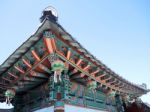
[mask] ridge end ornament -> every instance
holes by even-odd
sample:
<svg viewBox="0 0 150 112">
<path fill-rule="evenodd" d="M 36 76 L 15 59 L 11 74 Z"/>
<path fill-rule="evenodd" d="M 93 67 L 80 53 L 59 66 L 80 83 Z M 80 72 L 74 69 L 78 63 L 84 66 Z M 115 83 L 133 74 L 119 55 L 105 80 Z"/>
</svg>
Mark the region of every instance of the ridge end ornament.
<svg viewBox="0 0 150 112">
<path fill-rule="evenodd" d="M 55 83 L 60 82 L 62 82 L 61 76 L 63 71 L 65 70 L 65 66 L 64 62 L 63 62 L 60 60 L 56 60 L 54 61 L 53 61 L 51 65 L 52 65 L 52 71 L 54 71 L 54 81 Z"/>
<path fill-rule="evenodd" d="M 12 89 L 7 89 L 5 92 L 6 102 L 9 106 L 11 102 L 14 97 L 15 97 L 16 91 L 14 88 L 10 88 Z"/>
</svg>

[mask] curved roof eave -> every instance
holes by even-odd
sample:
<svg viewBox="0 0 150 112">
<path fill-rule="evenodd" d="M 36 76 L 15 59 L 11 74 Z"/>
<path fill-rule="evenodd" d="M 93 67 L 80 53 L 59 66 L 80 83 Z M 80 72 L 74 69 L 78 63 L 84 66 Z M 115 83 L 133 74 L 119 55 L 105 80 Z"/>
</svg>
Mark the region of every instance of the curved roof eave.
<svg viewBox="0 0 150 112">
<path fill-rule="evenodd" d="M 0 66 L 0 77 L 3 72 L 4 72 L 16 62 L 24 53 L 28 51 L 28 50 L 33 44 L 39 40 L 40 36 L 44 30 L 49 29 L 52 27 L 56 29 L 57 30 L 59 30 L 59 33 L 63 35 L 61 36 L 66 36 L 64 37 L 63 38 L 71 42 L 73 46 L 75 46 L 81 49 L 83 53 L 87 55 L 86 56 L 90 57 L 91 60 L 95 61 L 98 65 L 102 65 L 103 66 L 109 71 L 113 73 L 112 75 L 117 78 L 129 84 L 145 91 L 148 92 L 149 90 L 138 85 L 132 83 L 128 81 L 114 72 L 109 68 L 105 65 L 99 60 L 94 56 L 79 43 L 77 42 L 75 38 L 70 35 L 60 24 L 56 23 L 55 24 L 52 22 L 46 19 L 39 25 L 39 26 L 37 30 L 28 38 L 30 39 L 28 39 L 12 53 Z"/>
<path fill-rule="evenodd" d="M 87 50 L 79 43 L 77 42 L 75 38 L 71 36 L 72 35 L 68 33 L 62 26 L 58 24 L 59 27 L 61 28 L 62 32 L 66 32 L 62 34 L 65 34 L 71 38 L 70 40 L 71 40 L 78 44 L 78 48 L 79 47 L 86 51 L 86 53 L 90 55 L 91 59 L 92 58 L 101 65 L 105 66 L 107 69 L 114 73 L 115 74 L 111 74 L 115 76 L 113 77 L 116 77 L 121 80 L 124 81 L 132 86 L 136 86 L 134 87 L 144 90 L 145 92 L 149 92 L 150 90 L 147 89 L 142 87 L 139 85 L 135 84 L 131 82 L 130 82 L 121 76 L 117 74 L 114 72 L 99 60 L 94 56 Z"/>
<path fill-rule="evenodd" d="M 49 22 L 45 19 L 39 26 L 38 28 L 26 41 L 21 45 L 7 58 L 0 66 L 0 75 L 12 65 L 27 51 L 33 44 L 34 42 L 38 41 L 40 37 L 39 34 L 42 33 L 43 29 L 49 28 L 48 24 L 49 25 L 47 22 Z"/>
</svg>

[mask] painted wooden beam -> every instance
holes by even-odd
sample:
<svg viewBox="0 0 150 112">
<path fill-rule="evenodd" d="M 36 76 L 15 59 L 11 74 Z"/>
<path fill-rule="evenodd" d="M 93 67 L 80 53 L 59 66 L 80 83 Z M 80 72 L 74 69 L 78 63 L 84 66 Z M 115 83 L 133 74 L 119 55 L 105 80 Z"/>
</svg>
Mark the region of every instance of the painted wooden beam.
<svg viewBox="0 0 150 112">
<path fill-rule="evenodd" d="M 24 81 L 22 82 L 18 82 L 18 86 L 19 90 L 25 90 L 31 88 L 29 87 L 34 87 L 32 86 L 36 84 L 34 81 L 34 84 L 26 83 Z"/>
<path fill-rule="evenodd" d="M 32 66 L 27 60 L 23 59 L 22 58 L 23 63 L 29 67 L 30 68 L 32 68 Z"/>
<path fill-rule="evenodd" d="M 77 62 L 76 65 L 79 66 L 83 60 L 83 59 L 80 58 Z"/>
<path fill-rule="evenodd" d="M 100 80 L 104 80 L 107 84 L 107 81 L 111 79 L 113 77 L 110 76 L 108 77 L 107 77 L 103 79 Z"/>
<path fill-rule="evenodd" d="M 110 85 L 115 82 L 116 82 L 116 79 L 112 80 L 114 81 L 108 82 L 109 84 Z"/>
<path fill-rule="evenodd" d="M 114 77 L 110 76 L 106 79 L 105 78 L 105 82 L 106 82 Z"/>
<path fill-rule="evenodd" d="M 50 54 L 55 52 L 54 51 L 51 38 L 46 38 L 45 36 L 44 41 L 44 43 L 48 53 Z"/>
<path fill-rule="evenodd" d="M 9 86 L 1 85 L 0 87 L 7 88 L 11 87 Z"/>
<path fill-rule="evenodd" d="M 114 85 L 114 86 L 118 84 L 119 83 L 118 79 L 116 82 L 110 84 L 113 85 Z"/>
<path fill-rule="evenodd" d="M 35 50 L 32 50 L 31 52 L 33 56 L 36 60 L 36 61 L 40 61 L 41 60 L 37 53 L 36 54 Z"/>
<path fill-rule="evenodd" d="M 98 80 L 104 76 L 108 74 L 103 74 L 101 75 L 96 77 L 97 81 Z"/>
<path fill-rule="evenodd" d="M 85 83 L 87 82 L 87 79 L 85 78 L 78 78 L 80 79 L 76 79 L 79 81 Z"/>
<path fill-rule="evenodd" d="M 0 86 L 0 89 L 5 90 L 6 90 L 8 89 Z"/>
<path fill-rule="evenodd" d="M 55 38 L 51 38 L 52 48 L 53 46 L 54 51 L 58 50 L 57 49 L 56 42 L 55 43 Z"/>
<path fill-rule="evenodd" d="M 32 81 L 37 82 L 41 82 L 45 80 L 42 79 L 38 79 L 34 77 L 35 78 L 31 77 L 24 77 L 23 80 Z"/>
<path fill-rule="evenodd" d="M 71 56 L 71 51 L 72 50 L 68 49 L 66 58 L 69 60 Z"/>
<path fill-rule="evenodd" d="M 72 75 L 78 72 L 78 70 L 74 68 L 70 73 L 70 75 Z"/>
<path fill-rule="evenodd" d="M 118 88 L 122 88 L 123 84 L 121 81 L 119 85 L 118 83 Z"/>
<path fill-rule="evenodd" d="M 63 58 L 61 59 L 65 60 L 70 64 L 78 70 L 76 71 L 79 71 L 87 75 L 87 76 L 91 76 L 91 74 L 87 72 L 86 74 L 85 70 L 84 72 L 80 66 L 78 66 L 70 61 L 71 60 L 67 60 L 66 57 L 62 56 L 59 52 L 56 52 L 58 57 Z M 119 88 L 113 87 L 115 86 L 108 84 L 110 83 L 105 83 L 104 81 L 104 85 L 106 85 L 111 88 L 115 90 L 121 91 L 124 92 L 124 90 L 120 90 Z M 102 79 L 96 79 L 96 77 L 90 77 L 93 79 L 97 81 L 98 82 L 102 83 L 103 81 L 100 80 Z M 79 78 L 82 79 L 84 78 Z M 79 60 L 78 59 L 78 61 L 79 61 Z M 72 74 L 71 73 L 71 75 L 72 75 Z"/>
<path fill-rule="evenodd" d="M 67 63 L 67 61 L 64 63 L 65 65 L 66 70 L 69 70 L 70 65 Z"/>
<path fill-rule="evenodd" d="M 76 74 L 75 77 L 81 78 L 82 78 L 86 75 L 82 73 L 81 73 L 77 76 Z M 88 65 L 84 67 L 83 70 L 84 71 L 88 72 L 86 71 L 92 66 Z M 78 76 L 79 76 L 80 77 L 78 77 Z"/>
<path fill-rule="evenodd" d="M 39 66 L 38 67 L 44 71 L 50 74 L 52 73 L 50 69 L 44 65 L 43 64 L 39 64 Z"/>
<path fill-rule="evenodd" d="M 88 65 L 83 68 L 84 71 L 87 71 L 90 67 L 89 63 Z"/>
<path fill-rule="evenodd" d="M 27 85 L 27 84 L 31 85 L 35 85 L 35 82 L 26 80 L 27 81 L 19 82 L 18 83 L 24 84 L 22 85 Z"/>
<path fill-rule="evenodd" d="M 25 73 L 22 69 L 17 66 L 15 66 L 13 67 L 21 73 L 24 74 Z"/>
<path fill-rule="evenodd" d="M 95 76 L 99 71 L 100 73 L 100 69 L 97 69 L 97 70 L 91 73 L 91 75 L 95 77 Z"/>
<path fill-rule="evenodd" d="M 9 72 L 8 73 L 8 74 L 16 79 L 19 77 Z"/>
<path fill-rule="evenodd" d="M 5 81 L 12 82 L 12 80 L 10 80 L 4 77 L 1 78 L 5 80 Z"/>
<path fill-rule="evenodd" d="M 30 74 L 30 76 L 42 78 L 47 78 L 49 77 L 41 73 L 33 71 L 31 71 Z"/>
<path fill-rule="evenodd" d="M 8 86 L 8 85 L 4 83 L 0 83 L 0 85 Z"/>
<path fill-rule="evenodd" d="M 80 73 L 82 74 L 77 74 L 72 76 L 71 79 L 77 79 L 82 78 L 86 75 L 84 74 Z"/>
</svg>

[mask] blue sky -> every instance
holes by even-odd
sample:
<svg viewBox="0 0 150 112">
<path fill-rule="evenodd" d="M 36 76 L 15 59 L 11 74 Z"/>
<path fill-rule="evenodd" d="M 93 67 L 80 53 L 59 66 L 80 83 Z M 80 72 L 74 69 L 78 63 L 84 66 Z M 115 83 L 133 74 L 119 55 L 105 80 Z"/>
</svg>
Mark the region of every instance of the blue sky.
<svg viewBox="0 0 150 112">
<path fill-rule="evenodd" d="M 54 6 L 58 10 L 59 16 L 59 23 L 89 51 L 110 68 L 120 75 L 128 80 L 137 84 L 142 84 L 143 82 L 147 84 L 148 88 L 150 88 L 150 25 L 150 0 L 97 0 L 93 1 L 83 0 L 35 0 L 16 0 L 10 1 L 6 0 L 2 0 L 0 6 L 0 44 L 0 49 L 1 53 L 0 58 L 0 64 L 33 33 L 37 28 L 39 24 L 39 18 L 43 9 L 50 5 Z M 150 103 L 150 93 L 142 97 L 143 101 Z"/>
</svg>

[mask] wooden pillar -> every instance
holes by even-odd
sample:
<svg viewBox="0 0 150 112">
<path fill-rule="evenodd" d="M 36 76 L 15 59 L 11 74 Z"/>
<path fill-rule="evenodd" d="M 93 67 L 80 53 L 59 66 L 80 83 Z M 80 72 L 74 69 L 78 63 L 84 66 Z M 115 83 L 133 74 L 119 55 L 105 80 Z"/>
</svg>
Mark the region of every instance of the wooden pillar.
<svg viewBox="0 0 150 112">
<path fill-rule="evenodd" d="M 54 105 L 54 112 L 65 112 L 64 107 L 64 101 L 56 101 Z"/>
</svg>

